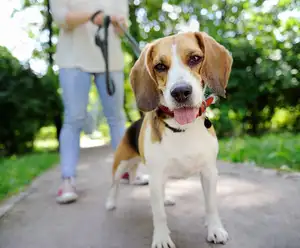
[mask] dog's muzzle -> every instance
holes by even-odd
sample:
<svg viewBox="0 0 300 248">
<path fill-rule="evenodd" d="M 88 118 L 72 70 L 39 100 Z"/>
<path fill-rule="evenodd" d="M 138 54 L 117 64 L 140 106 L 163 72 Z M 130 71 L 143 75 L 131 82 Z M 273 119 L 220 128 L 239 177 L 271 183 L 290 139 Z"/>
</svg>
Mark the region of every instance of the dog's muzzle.
<svg viewBox="0 0 300 248">
<path fill-rule="evenodd" d="M 192 93 L 192 86 L 186 83 L 178 83 L 171 88 L 170 93 L 173 98 L 176 102 L 181 104 L 184 103 L 188 102 L 190 100 Z"/>
</svg>

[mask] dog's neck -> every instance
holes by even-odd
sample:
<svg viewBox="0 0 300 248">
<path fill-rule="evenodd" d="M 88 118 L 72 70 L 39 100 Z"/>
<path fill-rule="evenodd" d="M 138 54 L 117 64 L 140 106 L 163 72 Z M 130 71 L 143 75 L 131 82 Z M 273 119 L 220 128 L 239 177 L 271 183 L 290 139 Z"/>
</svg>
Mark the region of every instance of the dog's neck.
<svg viewBox="0 0 300 248">
<path fill-rule="evenodd" d="M 181 128 L 173 127 L 168 124 L 165 120 L 165 119 L 174 118 L 174 112 L 172 111 L 167 107 L 163 105 L 160 105 L 157 110 L 156 113 L 159 119 L 164 123 L 165 127 L 169 129 L 173 132 L 176 133 L 185 132 L 185 129 Z M 199 109 L 199 111 L 197 117 L 197 118 L 202 116 L 208 107 L 216 101 L 216 96 L 212 95 L 210 95 L 203 101 Z M 211 127 L 211 123 L 209 119 L 206 117 L 205 116 L 204 123 L 204 124 L 206 128 L 210 128 Z"/>
</svg>

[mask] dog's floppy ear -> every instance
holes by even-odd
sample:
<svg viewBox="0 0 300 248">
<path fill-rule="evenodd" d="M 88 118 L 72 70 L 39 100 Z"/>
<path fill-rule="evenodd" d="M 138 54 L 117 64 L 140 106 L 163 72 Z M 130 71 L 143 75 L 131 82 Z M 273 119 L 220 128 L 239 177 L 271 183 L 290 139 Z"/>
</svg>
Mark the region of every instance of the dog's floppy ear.
<svg viewBox="0 0 300 248">
<path fill-rule="evenodd" d="M 154 110 L 159 104 L 159 93 L 156 81 L 154 77 L 155 77 L 153 73 L 151 54 L 153 50 L 153 44 L 148 44 L 143 50 L 139 58 L 135 63 L 130 73 L 130 81 L 136 98 L 137 106 L 142 111 L 146 112 Z"/>
<path fill-rule="evenodd" d="M 203 65 L 200 70 L 200 74 L 203 79 L 214 92 L 218 95 L 224 97 L 226 96 L 226 89 L 230 74 L 232 65 L 232 58 L 227 49 L 216 41 L 211 37 L 207 34 L 203 32 L 195 32 L 196 37 L 198 41 L 200 47 L 204 52 L 204 58 Z"/>
</svg>

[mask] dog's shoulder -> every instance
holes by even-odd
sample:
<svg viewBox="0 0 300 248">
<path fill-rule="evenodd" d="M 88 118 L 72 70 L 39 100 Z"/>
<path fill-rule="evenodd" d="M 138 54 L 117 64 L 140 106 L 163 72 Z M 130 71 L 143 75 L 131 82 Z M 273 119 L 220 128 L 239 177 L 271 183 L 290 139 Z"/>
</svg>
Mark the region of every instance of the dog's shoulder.
<svg viewBox="0 0 300 248">
<path fill-rule="evenodd" d="M 144 123 L 144 116 L 141 117 L 141 118 L 131 124 L 127 130 L 126 133 L 128 140 L 129 145 L 139 154 L 140 153 L 139 146 L 139 137 L 141 132 L 143 121 Z"/>
</svg>

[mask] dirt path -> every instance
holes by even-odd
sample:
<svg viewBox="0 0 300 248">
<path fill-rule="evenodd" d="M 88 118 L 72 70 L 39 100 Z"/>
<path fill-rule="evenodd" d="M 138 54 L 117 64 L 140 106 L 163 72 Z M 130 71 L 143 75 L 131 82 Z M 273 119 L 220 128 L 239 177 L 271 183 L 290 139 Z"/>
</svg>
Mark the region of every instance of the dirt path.
<svg viewBox="0 0 300 248">
<path fill-rule="evenodd" d="M 79 170 L 78 186 L 80 190 L 81 200 L 76 204 L 60 206 L 55 203 L 54 199 L 59 181 L 59 172 L 57 168 L 44 174 L 32 187 L 29 195 L 15 206 L 7 215 L 0 219 L 0 248 L 150 248 L 152 233 L 152 220 L 148 187 L 122 186 L 119 199 L 118 208 L 115 212 L 106 212 L 104 205 L 110 179 L 110 166 L 112 158 L 112 152 L 106 147 L 102 148 L 85 149 L 82 154 Z M 200 182 L 199 178 L 192 178 L 186 181 L 173 181 L 168 186 L 168 191 L 177 199 L 177 205 L 167 209 L 169 226 L 172 232 L 172 237 L 178 248 L 204 248 L 208 247 L 241 248 L 300 248 L 300 179 L 297 175 L 288 177 L 280 176 L 272 171 L 261 170 L 244 166 L 219 163 L 220 173 L 220 179 L 218 188 L 220 213 L 231 239 L 226 246 L 207 244 L 205 240 L 206 232 L 204 225 L 204 206 Z"/>
</svg>

